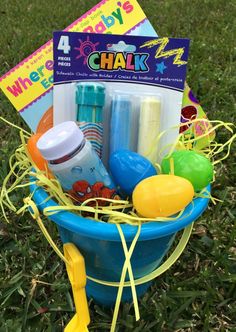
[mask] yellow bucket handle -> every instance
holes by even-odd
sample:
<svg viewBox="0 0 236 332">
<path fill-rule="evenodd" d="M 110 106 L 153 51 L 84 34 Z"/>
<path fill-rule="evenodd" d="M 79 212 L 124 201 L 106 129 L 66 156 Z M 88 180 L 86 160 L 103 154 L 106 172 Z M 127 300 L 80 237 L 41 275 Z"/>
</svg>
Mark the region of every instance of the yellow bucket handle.
<svg viewBox="0 0 236 332">
<path fill-rule="evenodd" d="M 85 288 L 86 284 L 86 277 L 85 264 L 84 259 L 80 252 L 74 244 L 70 243 L 66 243 L 63 247 L 64 249 L 64 253 L 65 257 L 69 263 L 66 263 L 66 267 L 68 276 L 72 287 L 73 296 L 75 304 L 76 313 L 64 330 L 64 332 L 87 332 L 88 330 L 87 326 L 88 326 L 90 322 L 90 318 L 87 300 Z"/>
</svg>

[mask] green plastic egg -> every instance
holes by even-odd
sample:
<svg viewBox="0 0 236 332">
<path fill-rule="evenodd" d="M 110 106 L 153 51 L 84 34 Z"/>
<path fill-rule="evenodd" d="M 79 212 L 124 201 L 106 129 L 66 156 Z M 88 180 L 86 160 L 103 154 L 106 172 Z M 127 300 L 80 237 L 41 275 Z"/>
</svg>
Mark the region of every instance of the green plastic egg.
<svg viewBox="0 0 236 332">
<path fill-rule="evenodd" d="M 190 181 L 194 188 L 195 192 L 201 190 L 207 186 L 211 182 L 213 178 L 213 173 L 214 171 L 212 163 L 204 156 L 194 151 L 186 150 L 176 151 L 172 153 L 169 157 L 165 157 L 162 161 L 161 166 L 163 174 L 170 174 L 171 172 L 170 159 L 173 158 L 174 164 L 174 175 L 182 177 Z"/>
</svg>

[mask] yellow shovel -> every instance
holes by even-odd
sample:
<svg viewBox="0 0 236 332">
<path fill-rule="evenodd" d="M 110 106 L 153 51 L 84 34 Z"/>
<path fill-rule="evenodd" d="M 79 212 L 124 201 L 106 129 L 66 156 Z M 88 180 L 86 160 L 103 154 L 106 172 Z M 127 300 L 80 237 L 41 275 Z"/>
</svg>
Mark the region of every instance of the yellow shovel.
<svg viewBox="0 0 236 332">
<path fill-rule="evenodd" d="M 87 332 L 88 330 L 87 326 L 88 326 L 90 322 L 90 318 L 87 300 L 85 289 L 86 281 L 86 275 L 84 258 L 83 257 L 75 245 L 71 243 L 67 243 L 63 245 L 64 250 L 64 254 L 67 261 L 66 266 L 67 271 L 68 275 L 72 288 L 73 295 L 75 304 L 76 313 L 64 330 L 64 332 Z"/>
</svg>

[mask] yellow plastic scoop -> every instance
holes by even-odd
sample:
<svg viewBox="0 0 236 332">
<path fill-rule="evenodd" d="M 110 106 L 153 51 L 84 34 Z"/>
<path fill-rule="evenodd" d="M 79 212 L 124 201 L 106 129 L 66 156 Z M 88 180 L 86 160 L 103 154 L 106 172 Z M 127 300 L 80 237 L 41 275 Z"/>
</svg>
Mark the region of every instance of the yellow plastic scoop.
<svg viewBox="0 0 236 332">
<path fill-rule="evenodd" d="M 75 304 L 76 313 L 66 327 L 64 332 L 87 332 L 88 330 L 87 326 L 88 326 L 90 322 L 90 318 L 87 300 L 85 289 L 86 281 L 86 275 L 84 258 L 83 257 L 75 245 L 71 243 L 67 243 L 63 245 L 64 250 L 64 254 L 67 261 L 66 266 L 67 271 L 68 275 L 72 288 L 73 295 Z"/>
</svg>

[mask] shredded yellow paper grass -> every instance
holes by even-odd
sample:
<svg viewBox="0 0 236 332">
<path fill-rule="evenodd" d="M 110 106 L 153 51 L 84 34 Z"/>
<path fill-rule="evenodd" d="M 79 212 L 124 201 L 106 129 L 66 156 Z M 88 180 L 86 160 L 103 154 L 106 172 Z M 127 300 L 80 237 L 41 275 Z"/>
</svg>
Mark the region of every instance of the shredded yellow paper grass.
<svg viewBox="0 0 236 332">
<path fill-rule="evenodd" d="M 84 202 L 80 205 L 74 205 L 71 196 L 64 192 L 59 182 L 55 179 L 48 179 L 46 172 L 40 171 L 28 152 L 26 143 L 30 136 L 29 133 L 6 120 L 2 118 L 0 118 L 20 131 L 21 144 L 10 158 L 9 163 L 10 171 L 3 182 L 0 198 L 0 203 L 5 219 L 7 219 L 5 211 L 5 207 L 18 214 L 23 212 L 27 208 L 25 204 L 18 210 L 12 202 L 10 196 L 16 190 L 35 184 L 45 189 L 48 194 L 48 199 L 53 198 L 58 205 L 45 208 L 43 212 L 45 216 L 50 216 L 61 210 L 68 211 L 72 211 L 81 215 L 84 213 L 90 213 L 92 218 L 97 221 L 102 220 L 115 224 L 125 223 L 133 225 L 138 225 L 145 222 L 154 221 L 164 222 L 165 221 L 173 221 L 181 218 L 183 211 L 180 211 L 178 215 L 174 217 L 158 218 L 153 219 L 140 217 L 136 212 L 129 200 L 115 200 L 103 198 L 92 198 Z M 166 146 L 159 152 L 159 158 L 165 149 L 169 149 L 168 157 L 176 149 L 194 150 L 199 153 L 204 154 L 215 165 L 228 157 L 231 146 L 236 137 L 233 124 L 220 121 L 211 121 L 204 119 L 196 119 L 179 125 L 178 128 L 184 125 L 192 124 L 202 121 L 206 124 L 206 130 L 202 135 L 193 137 L 190 133 L 187 138 L 183 133 L 179 135 L 174 144 Z M 204 138 L 209 138 L 210 134 L 221 128 L 225 128 L 231 135 L 230 139 L 222 145 L 214 141 L 209 140 L 208 146 L 201 150 L 196 148 L 196 142 Z M 150 150 L 147 155 L 159 144 L 160 140 L 164 138 L 168 131 L 164 131 L 158 135 L 154 140 Z M 217 200 L 204 190 L 203 192 L 194 194 L 198 197 L 210 198 L 214 204 Z M 171 173 L 174 174 L 174 164 L 172 158 L 170 161 Z M 104 206 L 99 205 L 99 201 L 106 201 L 108 204 Z M 161 165 L 155 164 L 156 167 L 161 174 Z M 95 206 L 90 206 L 93 201 Z M 226 154 L 222 154 L 226 149 Z M 217 159 L 216 160 L 216 156 L 221 156 Z M 33 193 L 28 196 L 31 198 Z M 129 212 L 125 212 L 128 208 Z"/>
</svg>

